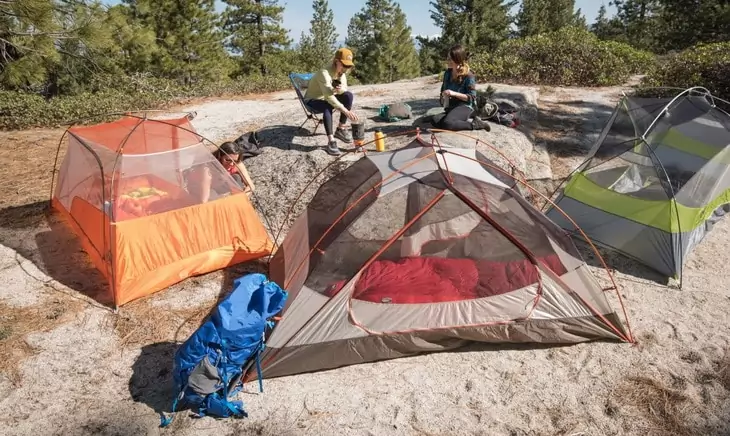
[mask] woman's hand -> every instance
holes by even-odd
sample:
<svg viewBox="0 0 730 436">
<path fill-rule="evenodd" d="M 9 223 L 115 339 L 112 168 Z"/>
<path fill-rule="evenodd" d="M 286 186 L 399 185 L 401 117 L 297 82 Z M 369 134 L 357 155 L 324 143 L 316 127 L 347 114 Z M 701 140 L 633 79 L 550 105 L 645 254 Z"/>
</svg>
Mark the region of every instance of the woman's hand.
<svg viewBox="0 0 730 436">
<path fill-rule="evenodd" d="M 346 110 L 344 113 L 345 115 L 350 121 L 355 122 L 359 120 L 358 115 L 353 112 L 349 110 Z"/>
<path fill-rule="evenodd" d="M 450 90 L 447 89 L 441 94 L 445 97 L 455 98 L 463 101 L 467 101 L 469 97 L 465 94 L 457 92 Z"/>
</svg>

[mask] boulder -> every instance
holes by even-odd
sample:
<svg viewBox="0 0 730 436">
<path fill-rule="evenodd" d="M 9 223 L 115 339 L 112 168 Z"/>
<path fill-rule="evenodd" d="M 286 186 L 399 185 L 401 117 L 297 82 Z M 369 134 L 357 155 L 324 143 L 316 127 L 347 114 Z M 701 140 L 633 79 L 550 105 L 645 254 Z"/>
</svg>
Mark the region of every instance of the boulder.
<svg viewBox="0 0 730 436">
<path fill-rule="evenodd" d="M 257 188 L 252 197 L 276 237 L 280 228 L 286 229 L 307 203 L 319 185 L 332 175 L 344 169 L 363 155 L 353 153 L 337 160 L 323 151 L 328 139 L 324 134 L 324 126 L 320 125 L 315 136 L 310 134 L 315 123 L 307 121 L 301 130 L 298 126 L 307 119 L 293 91 L 278 93 L 256 102 L 225 101 L 211 102 L 188 110 L 194 110 L 198 113 L 194 124 L 205 137 L 213 141 L 231 140 L 247 131 L 257 130 L 264 152 L 257 156 L 246 159 L 245 164 Z M 550 161 L 545 147 L 534 147 L 532 140 L 532 114 L 537 106 L 538 88 L 494 85 L 497 91 L 493 96 L 495 100 L 508 102 L 524 109 L 527 119 L 517 128 L 510 128 L 490 122 L 491 130 L 437 133 L 438 140 L 453 147 L 476 148 L 506 171 L 512 171 L 504 156 L 529 180 L 551 179 Z M 425 114 L 440 110 L 438 98 L 439 83 L 428 77 L 420 79 L 389 84 L 354 87 L 356 112 L 365 123 L 366 141 L 372 140 L 375 129 L 381 129 L 386 135 L 386 148 L 402 147 L 413 139 L 413 135 L 399 136 L 419 126 L 419 121 Z M 407 102 L 413 110 L 413 118 L 394 122 L 382 122 L 378 116 L 380 106 L 395 102 Z M 351 145 L 340 144 L 343 150 L 353 149 Z M 335 113 L 335 124 L 339 115 Z M 375 149 L 371 143 L 368 149 Z"/>
</svg>

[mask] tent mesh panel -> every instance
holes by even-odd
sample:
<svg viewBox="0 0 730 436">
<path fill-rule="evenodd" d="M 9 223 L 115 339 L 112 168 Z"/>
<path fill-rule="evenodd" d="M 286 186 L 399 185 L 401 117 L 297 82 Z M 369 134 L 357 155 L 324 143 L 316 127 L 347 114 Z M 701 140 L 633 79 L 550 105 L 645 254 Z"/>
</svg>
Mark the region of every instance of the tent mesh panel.
<svg viewBox="0 0 730 436">
<path fill-rule="evenodd" d="M 208 202 L 243 191 L 208 149 L 201 143 L 174 149 L 174 137 L 152 137 L 157 141 L 154 145 L 156 150 L 167 150 L 153 153 L 141 153 L 138 145 L 135 154 L 118 154 L 108 146 L 74 135 L 69 135 L 68 155 L 59 171 L 59 178 L 55 188 L 55 195 L 63 206 L 70 211 L 75 200 L 85 202 L 97 209 L 113 213 L 114 221 L 119 222 L 201 204 L 206 183 L 210 183 Z M 97 140 L 104 139 L 103 132 L 92 131 Z M 165 133 L 171 129 L 183 130 L 177 127 L 166 126 Z M 104 208 L 104 201 L 110 202 L 112 208 Z M 101 168 L 95 157 L 94 153 L 100 159 Z M 134 143 L 130 143 L 130 150 L 134 149 Z"/>
<path fill-rule="evenodd" d="M 607 128 L 605 137 L 594 155 L 583 166 L 585 175 L 601 187 L 638 198 L 653 200 L 664 200 L 676 197 L 681 203 L 691 207 L 698 207 L 710 201 L 725 189 L 718 189 L 718 180 L 722 179 L 730 162 L 728 157 L 715 158 L 730 144 L 730 117 L 710 105 L 706 97 L 689 95 L 678 98 L 662 112 L 671 99 L 625 98 L 619 106 L 613 123 Z M 688 183 L 691 195 L 678 195 Z M 709 167 L 710 161 L 720 161 Z M 646 132 L 646 143 L 641 137 Z"/>
<path fill-rule="evenodd" d="M 730 116 L 711 106 L 706 97 L 686 96 L 677 100 L 657 122 L 655 127 L 647 138 L 653 149 L 657 159 L 666 172 L 666 176 L 677 199 L 680 203 L 690 207 L 698 207 L 709 202 L 730 186 L 726 185 L 718 193 L 717 184 L 727 170 L 730 161 L 725 150 L 730 144 Z M 691 195 L 682 195 L 682 190 L 689 184 Z"/>
<path fill-rule="evenodd" d="M 651 105 L 652 110 L 648 111 L 626 99 L 619 105 L 615 119 L 609 127 L 602 142 L 595 155 L 584 164 L 584 173 L 586 177 L 601 187 L 623 194 L 638 198 L 653 200 L 668 200 L 666 186 L 656 169 L 652 154 L 640 137 L 641 133 L 640 129 L 652 118 L 651 114 L 654 110 L 654 104 Z"/>
<path fill-rule="evenodd" d="M 332 232 L 332 241 L 317 247 L 325 253 L 315 250 L 310 258 L 310 265 L 315 265 L 305 282 L 306 286 L 318 292 L 324 293 L 333 283 L 352 278 L 370 258 L 377 253 L 391 236 L 403 228 L 406 222 L 406 208 L 408 193 L 407 188 L 400 188 L 372 202 L 363 201 L 349 214 L 352 218 L 345 217 L 337 227 L 345 227 Z M 423 187 L 431 196 L 429 200 L 434 198 L 441 190 L 428 186 Z M 397 244 L 392 244 L 388 250 L 398 252 L 399 248 Z"/>
<path fill-rule="evenodd" d="M 129 205 L 129 198 L 147 203 L 144 215 L 152 215 L 195 205 L 202 204 L 206 189 L 210 190 L 207 201 L 213 201 L 243 191 L 204 145 L 200 144 L 188 148 L 149 155 L 138 155 L 122 156 L 120 176 L 116 182 L 115 221 L 122 221 L 140 216 L 134 212 L 134 206 Z"/>
<path fill-rule="evenodd" d="M 498 295 L 537 283 L 538 272 L 521 249 L 447 188 L 440 173 L 435 173 L 378 199 L 327 246 L 304 285 L 332 297 L 362 269 L 352 298 L 376 302 L 407 303 L 441 302 Z M 544 262 L 560 276 L 567 271 L 551 244 L 551 240 L 569 254 L 579 258 L 577 251 L 564 232 L 539 215 L 516 193 L 455 174 L 454 187 L 514 237 L 533 255 Z M 385 247 L 387 241 L 426 208 L 441 191 L 446 193 L 433 207 L 420 217 L 393 243 Z M 363 270 L 363 266 L 377 253 L 377 259 Z"/>
<path fill-rule="evenodd" d="M 91 145 L 88 150 L 75 136 L 69 136 L 67 155 L 60 166 L 54 194 L 66 210 L 71 210 L 73 201 L 77 198 L 88 203 L 99 211 L 103 209 L 103 199 L 111 199 L 111 173 L 116 154 L 106 148 Z M 102 172 L 104 176 L 104 185 L 102 193 Z M 98 156 L 99 162 L 95 158 L 93 152 Z"/>
</svg>

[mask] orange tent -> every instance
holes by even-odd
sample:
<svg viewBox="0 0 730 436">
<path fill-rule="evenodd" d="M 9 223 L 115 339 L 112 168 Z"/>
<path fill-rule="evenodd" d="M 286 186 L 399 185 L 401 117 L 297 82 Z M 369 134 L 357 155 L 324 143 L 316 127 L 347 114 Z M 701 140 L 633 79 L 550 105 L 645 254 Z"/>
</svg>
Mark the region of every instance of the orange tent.
<svg viewBox="0 0 730 436">
<path fill-rule="evenodd" d="M 60 167 L 52 197 L 52 206 L 64 216 L 94 264 L 108 280 L 115 307 L 153 293 L 194 275 L 204 274 L 234 264 L 266 256 L 272 252 L 273 244 L 248 197 L 211 153 L 186 117 L 171 119 L 154 119 L 126 116 L 116 121 L 90 126 L 78 126 L 68 129 L 68 150 Z M 211 176 L 211 195 L 207 202 L 199 201 L 201 179 L 193 177 L 205 169 Z"/>
</svg>

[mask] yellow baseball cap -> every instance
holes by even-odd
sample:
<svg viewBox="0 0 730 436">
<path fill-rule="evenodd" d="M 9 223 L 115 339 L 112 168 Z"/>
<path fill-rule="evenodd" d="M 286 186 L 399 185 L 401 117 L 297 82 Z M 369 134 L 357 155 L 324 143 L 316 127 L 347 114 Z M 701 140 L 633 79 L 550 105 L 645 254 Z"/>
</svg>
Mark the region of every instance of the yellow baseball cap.
<svg viewBox="0 0 730 436">
<path fill-rule="evenodd" d="M 335 59 L 341 61 L 343 65 L 350 67 L 354 66 L 353 59 L 353 54 L 351 50 L 346 48 L 341 48 L 336 51 L 335 55 Z"/>
</svg>

